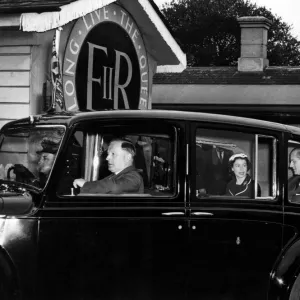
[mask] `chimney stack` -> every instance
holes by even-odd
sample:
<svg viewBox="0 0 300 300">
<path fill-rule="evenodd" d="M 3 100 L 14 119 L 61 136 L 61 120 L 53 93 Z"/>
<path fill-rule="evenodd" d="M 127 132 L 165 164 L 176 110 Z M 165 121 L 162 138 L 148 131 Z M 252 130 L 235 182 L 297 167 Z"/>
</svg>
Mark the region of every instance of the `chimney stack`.
<svg viewBox="0 0 300 300">
<path fill-rule="evenodd" d="M 241 28 L 241 56 L 238 60 L 238 71 L 245 72 L 257 72 L 262 71 L 269 66 L 269 61 L 267 58 L 267 48 L 268 30 L 272 23 L 269 19 L 259 16 L 253 17 L 241 17 L 237 19 L 240 24 Z"/>
</svg>

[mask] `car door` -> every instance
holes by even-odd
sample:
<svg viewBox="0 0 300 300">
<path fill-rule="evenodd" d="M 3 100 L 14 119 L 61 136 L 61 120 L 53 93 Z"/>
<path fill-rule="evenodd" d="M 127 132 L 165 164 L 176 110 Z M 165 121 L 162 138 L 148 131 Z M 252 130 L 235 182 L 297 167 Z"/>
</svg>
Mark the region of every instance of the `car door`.
<svg viewBox="0 0 300 300">
<path fill-rule="evenodd" d="M 191 261 L 188 283 L 188 299 L 267 299 L 268 287 L 270 273 L 281 250 L 282 228 L 283 219 L 282 210 L 282 198 L 276 196 L 278 188 L 277 168 L 276 163 L 279 149 L 278 144 L 280 137 L 276 132 L 265 132 L 253 129 L 213 125 L 208 125 L 193 123 L 191 127 L 191 144 L 193 145 L 191 153 L 191 172 L 190 225 L 189 254 Z M 246 153 L 252 163 L 252 167 L 249 172 L 256 183 L 252 197 L 232 196 L 226 195 L 226 189 L 221 191 L 223 181 L 228 185 L 231 179 L 224 176 L 216 166 L 218 157 L 214 150 L 219 147 L 233 155 L 240 153 Z M 210 173 L 212 168 L 216 174 L 214 178 Z M 258 190 L 262 191 L 259 197 Z"/>
<path fill-rule="evenodd" d="M 184 194 L 185 168 L 185 159 L 178 159 L 184 157 L 184 126 L 180 124 L 161 123 L 149 128 L 149 122 L 145 128 L 145 120 L 126 127 L 126 121 L 119 129 L 115 120 L 113 127 L 108 124 L 83 126 L 80 130 L 81 134 L 73 135 L 82 137 L 91 128 L 100 128 L 109 133 L 120 130 L 132 138 L 141 130 L 144 134 L 139 140 L 144 150 L 149 146 L 143 130 L 147 131 L 152 140 L 151 166 L 155 169 L 150 172 L 148 188 L 143 195 L 114 195 L 110 194 L 76 195 L 66 190 L 59 192 L 59 186 L 65 176 L 76 175 L 76 168 L 70 172 L 70 162 L 73 158 L 61 159 L 59 165 L 55 167 L 55 179 L 49 187 L 43 208 L 39 212 L 40 221 L 39 230 L 39 272 L 40 294 L 42 298 L 59 299 L 183 299 L 185 294 L 187 269 L 186 252 L 187 241 L 186 210 Z M 159 162 L 166 161 L 170 157 L 168 167 L 158 172 L 155 160 Z M 63 170 L 63 166 L 67 162 L 67 175 Z M 68 149 L 67 154 L 74 153 Z M 84 143 L 78 142 L 79 147 Z M 85 161 L 84 156 L 79 159 Z M 134 132 L 129 131 L 134 128 Z"/>
<path fill-rule="evenodd" d="M 122 206 L 109 209 L 98 204 L 88 207 L 78 204 L 76 208 L 64 206 L 58 208 L 52 207 L 46 207 L 41 211 L 39 248 L 40 252 L 40 275 L 43 299 L 47 296 L 52 299 L 100 299 L 164 299 L 170 297 L 174 299 L 183 299 L 185 283 L 185 259 L 184 247 L 185 243 L 184 209 L 180 208 L 142 209 L 132 209 Z"/>
<path fill-rule="evenodd" d="M 285 185 L 284 217 L 283 240 L 284 250 L 277 262 L 272 275 L 271 290 L 274 297 L 280 294 L 291 299 L 296 299 L 299 295 L 299 261 L 300 251 L 299 228 L 300 199 L 299 186 L 299 166 L 298 155 L 300 147 L 300 137 L 295 134 L 286 134 L 286 141 L 284 145 L 286 153 L 283 157 L 284 164 L 283 173 Z M 284 284 L 278 284 L 278 282 L 284 282 Z"/>
</svg>

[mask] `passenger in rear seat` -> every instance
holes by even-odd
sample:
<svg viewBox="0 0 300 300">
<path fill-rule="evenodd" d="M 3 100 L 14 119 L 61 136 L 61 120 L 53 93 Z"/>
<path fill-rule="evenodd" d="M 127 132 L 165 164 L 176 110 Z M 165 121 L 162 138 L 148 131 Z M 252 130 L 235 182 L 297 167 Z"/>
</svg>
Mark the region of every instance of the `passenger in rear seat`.
<svg viewBox="0 0 300 300">
<path fill-rule="evenodd" d="M 293 202 L 300 202 L 300 148 L 295 148 L 291 151 L 290 156 L 290 163 L 289 167 L 293 170 L 293 174 L 294 176 L 289 179 L 288 182 L 288 198 Z"/>
<path fill-rule="evenodd" d="M 246 154 L 242 153 L 232 155 L 229 159 L 229 169 L 233 175 L 233 179 L 227 184 L 226 191 L 226 195 L 237 196 L 245 196 L 253 199 L 254 193 L 254 182 L 248 173 L 251 168 L 251 163 L 248 158 Z M 260 197 L 261 195 L 261 190 L 259 185 L 257 185 L 257 196 Z"/>
</svg>

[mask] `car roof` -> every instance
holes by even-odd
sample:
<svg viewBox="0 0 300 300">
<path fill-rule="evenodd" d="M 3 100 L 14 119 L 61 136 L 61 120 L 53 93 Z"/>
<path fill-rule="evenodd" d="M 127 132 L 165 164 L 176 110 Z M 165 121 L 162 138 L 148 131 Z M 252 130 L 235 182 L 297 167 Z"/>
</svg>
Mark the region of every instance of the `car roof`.
<svg viewBox="0 0 300 300">
<path fill-rule="evenodd" d="M 75 112 L 68 112 L 52 113 L 32 116 L 22 119 L 10 122 L 2 127 L 4 128 L 10 125 L 21 126 L 30 123 L 45 125 L 50 124 L 52 125 L 57 124 L 66 125 L 70 126 L 78 122 L 85 121 L 85 120 L 90 121 L 100 119 L 106 120 L 109 119 L 153 119 L 185 121 L 194 121 L 226 124 L 231 125 L 244 126 L 263 129 L 289 132 L 291 133 L 300 135 L 300 128 L 293 126 L 272 122 L 248 118 L 217 114 L 194 112 L 163 110 L 109 110 L 107 111 L 97 111 Z"/>
</svg>

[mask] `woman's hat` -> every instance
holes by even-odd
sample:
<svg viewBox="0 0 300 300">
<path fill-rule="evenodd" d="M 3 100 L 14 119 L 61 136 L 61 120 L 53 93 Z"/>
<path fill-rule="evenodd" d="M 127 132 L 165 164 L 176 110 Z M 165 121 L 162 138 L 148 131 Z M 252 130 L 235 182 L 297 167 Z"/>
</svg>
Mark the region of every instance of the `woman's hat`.
<svg viewBox="0 0 300 300">
<path fill-rule="evenodd" d="M 59 147 L 59 143 L 58 142 L 48 138 L 44 138 L 41 143 L 42 149 L 38 151 L 35 152 L 39 154 L 42 153 L 49 153 L 56 154 Z"/>
<path fill-rule="evenodd" d="M 232 155 L 229 159 L 229 162 L 235 160 L 237 158 L 243 158 L 241 159 L 247 158 L 247 155 L 243 153 L 240 153 Z"/>
</svg>

